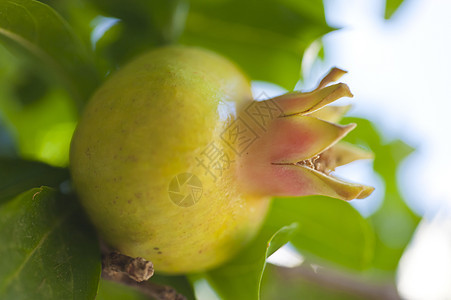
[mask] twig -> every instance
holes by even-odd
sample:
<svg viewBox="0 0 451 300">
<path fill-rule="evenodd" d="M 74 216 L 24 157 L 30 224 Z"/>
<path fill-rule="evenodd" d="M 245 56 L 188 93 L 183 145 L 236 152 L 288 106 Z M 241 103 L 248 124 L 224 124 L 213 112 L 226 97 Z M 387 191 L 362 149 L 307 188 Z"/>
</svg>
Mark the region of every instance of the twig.
<svg viewBox="0 0 451 300">
<path fill-rule="evenodd" d="M 174 288 L 167 286 L 154 283 L 148 280 L 154 273 L 153 264 L 141 257 L 133 258 L 122 254 L 116 251 L 109 252 L 109 248 L 103 244 L 101 247 L 103 252 L 102 267 L 102 278 L 124 284 L 134 288 L 153 299 L 158 300 L 187 300 L 184 296 L 178 293 Z"/>
<path fill-rule="evenodd" d="M 110 280 L 121 283 L 136 289 L 143 293 L 144 295 L 148 296 L 152 299 L 159 300 L 187 300 L 184 296 L 178 293 L 174 288 L 167 286 L 154 283 L 150 281 L 140 282 L 135 281 L 129 277 L 122 273 L 116 273 L 113 278 L 102 275 L 105 279 Z"/>
<path fill-rule="evenodd" d="M 153 264 L 145 259 L 140 257 L 134 258 L 121 254 L 118 252 L 112 252 L 104 256 L 102 263 L 102 270 L 106 277 L 114 277 L 116 273 L 122 273 L 126 275 L 135 281 L 140 282 L 148 280 L 154 273 Z"/>
<path fill-rule="evenodd" d="M 401 300 L 401 299 L 394 284 L 390 282 L 376 282 L 370 281 L 357 275 L 346 272 L 319 267 L 314 269 L 311 265 L 305 263 L 298 267 L 292 268 L 276 267 L 277 272 L 286 279 L 294 280 L 302 278 L 303 279 L 330 288 L 347 292 L 364 297 L 365 299 L 380 300 L 378 299 L 391 300 Z"/>
</svg>

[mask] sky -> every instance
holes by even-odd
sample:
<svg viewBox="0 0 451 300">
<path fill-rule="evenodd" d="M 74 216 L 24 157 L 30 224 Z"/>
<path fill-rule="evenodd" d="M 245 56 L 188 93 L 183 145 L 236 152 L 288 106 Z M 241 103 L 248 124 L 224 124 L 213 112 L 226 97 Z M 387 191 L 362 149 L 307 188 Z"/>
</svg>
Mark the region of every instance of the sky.
<svg viewBox="0 0 451 300">
<path fill-rule="evenodd" d="M 414 211 L 425 217 L 419 226 L 412 241 L 400 262 L 397 277 L 398 290 L 403 298 L 411 300 L 438 300 L 451 299 L 451 199 L 449 168 L 451 164 L 451 126 L 447 123 L 451 109 L 451 96 L 449 92 L 451 77 L 451 0 L 406 0 L 389 21 L 383 19 L 385 1 L 381 0 L 325 0 L 326 16 L 329 25 L 343 28 L 324 37 L 325 61 L 319 68 L 312 67 L 309 73 L 326 72 L 322 68 L 336 65 L 350 71 L 345 79 L 352 89 L 356 99 L 352 114 L 370 119 L 379 127 L 387 139 L 400 138 L 417 149 L 404 163 L 398 177 L 401 191 L 409 205 Z M 376 208 L 382 194 L 375 193 L 370 204 L 369 213 Z M 374 180 L 374 186 L 378 186 L 377 178 L 372 179 L 367 175 L 368 180 Z"/>
<path fill-rule="evenodd" d="M 451 127 L 446 121 L 451 110 L 451 96 L 448 91 L 451 78 L 451 17 L 451 0 L 406 0 L 389 21 L 383 20 L 384 8 L 384 0 L 325 0 L 327 22 L 332 26 L 344 28 L 325 36 L 324 41 L 326 60 L 322 66 L 338 65 L 350 72 L 344 79 L 350 86 L 355 96 L 353 115 L 365 117 L 373 121 L 381 130 L 388 139 L 400 138 L 417 149 L 415 153 L 408 158 L 402 168 L 399 178 L 403 193 L 410 206 L 419 214 L 433 214 L 442 209 L 449 209 L 451 205 L 448 170 L 451 165 Z"/>
</svg>

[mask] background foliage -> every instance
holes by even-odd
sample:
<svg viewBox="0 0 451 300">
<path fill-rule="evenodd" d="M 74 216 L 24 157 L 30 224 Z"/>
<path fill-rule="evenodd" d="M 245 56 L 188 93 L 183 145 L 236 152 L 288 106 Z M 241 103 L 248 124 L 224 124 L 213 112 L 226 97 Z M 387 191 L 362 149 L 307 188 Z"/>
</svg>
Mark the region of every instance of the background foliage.
<svg viewBox="0 0 451 300">
<path fill-rule="evenodd" d="M 122 1 L 78 0 L 68 1 L 0 0 L 0 166 L 0 299 L 145 299 L 139 292 L 117 284 L 100 280 L 100 257 L 96 235 L 81 211 L 71 189 L 68 168 L 69 143 L 79 115 L 92 92 L 110 73 L 138 54 L 152 48 L 174 43 L 202 46 L 219 52 L 237 62 L 252 79 L 273 82 L 291 91 L 301 77 L 302 55 L 311 44 L 333 29 L 326 25 L 322 0 L 278 0 L 250 1 L 226 0 L 162 0 L 150 1 L 138 0 Z M 206 273 L 172 277 L 155 276 L 151 280 L 173 286 L 189 299 L 202 294 L 201 287 L 208 286 L 224 299 L 366 299 L 382 296 L 374 290 L 379 290 L 395 300 L 394 278 L 398 262 L 419 221 L 403 201 L 396 184 L 396 173 L 399 164 L 413 149 L 399 140 L 386 142 L 367 120 L 347 118 L 344 123 L 355 122 L 360 125 L 346 140 L 372 150 L 376 155 L 374 169 L 386 184 L 384 202 L 377 212 L 366 219 L 348 203 L 324 197 L 309 197 L 274 200 L 270 214 L 258 237 L 237 257 L 225 265 Z M 266 264 L 266 258 L 287 242 L 300 252 L 305 260 L 301 267 L 289 269 Z M 386 19 L 395 11 L 401 1 L 387 1 Z"/>
</svg>

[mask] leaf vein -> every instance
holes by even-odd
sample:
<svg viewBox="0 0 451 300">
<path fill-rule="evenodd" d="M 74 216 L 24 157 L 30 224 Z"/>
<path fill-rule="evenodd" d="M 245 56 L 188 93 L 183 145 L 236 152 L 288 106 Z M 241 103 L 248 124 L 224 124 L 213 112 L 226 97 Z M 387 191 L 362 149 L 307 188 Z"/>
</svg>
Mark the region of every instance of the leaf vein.
<svg viewBox="0 0 451 300">
<path fill-rule="evenodd" d="M 20 274 L 24 268 L 25 266 L 31 258 L 44 243 L 51 234 L 70 216 L 72 212 L 69 212 L 57 219 L 54 223 L 49 229 L 42 237 L 35 247 L 30 251 L 16 271 L 7 279 L 3 285 L 3 288 L 6 289 Z"/>
</svg>

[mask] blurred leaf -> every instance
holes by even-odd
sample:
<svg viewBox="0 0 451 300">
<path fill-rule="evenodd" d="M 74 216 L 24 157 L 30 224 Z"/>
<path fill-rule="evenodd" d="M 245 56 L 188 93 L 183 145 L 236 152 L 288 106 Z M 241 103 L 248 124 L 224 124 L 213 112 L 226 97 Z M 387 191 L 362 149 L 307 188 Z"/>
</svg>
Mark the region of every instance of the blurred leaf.
<svg viewBox="0 0 451 300">
<path fill-rule="evenodd" d="M 400 163 L 411 154 L 415 151 L 415 148 L 407 144 L 404 141 L 398 139 L 391 141 L 389 144 L 390 154 L 395 163 L 396 166 L 399 166 Z"/>
<path fill-rule="evenodd" d="M 159 1 L 151 1 L 152 5 L 150 10 L 154 25 L 160 33 L 162 37 L 163 42 L 167 44 L 174 43 L 178 40 L 183 31 L 185 26 L 185 22 L 187 17 L 189 5 L 187 0 L 167 0 L 163 1 L 161 0 Z"/>
<path fill-rule="evenodd" d="M 137 289 L 123 284 L 101 279 L 98 294 L 96 300 L 145 300 L 150 298 Z M 188 279 L 184 276 L 167 276 L 159 275 L 155 274 L 149 281 L 150 282 L 171 287 L 175 289 L 177 293 L 181 294 L 186 297 L 187 300 L 194 300 L 195 298 L 193 289 Z M 141 283 L 145 285 L 147 283 Z"/>
<path fill-rule="evenodd" d="M 218 268 L 203 274 L 193 277 L 196 281 L 204 277 L 224 300 L 232 299 L 247 299 L 245 300 L 259 299 L 260 291 L 260 286 L 266 263 L 266 258 L 289 241 L 290 236 L 296 231 L 298 227 L 296 223 L 279 228 L 277 231 L 273 231 L 269 228 L 264 227 L 253 243 L 240 253 L 230 262 Z"/>
<path fill-rule="evenodd" d="M 180 294 L 181 294 L 186 297 L 187 300 L 194 300 L 195 298 L 194 291 L 192 286 L 190 282 L 186 276 L 167 276 L 158 274 L 154 274 L 150 280 L 148 281 L 155 283 L 172 287 L 173 288 Z"/>
<path fill-rule="evenodd" d="M 92 22 L 100 13 L 89 0 L 72 0 L 68 1 L 54 0 L 40 0 L 38 1 L 48 5 L 58 12 L 71 26 L 71 30 L 75 32 L 78 37 L 82 40 L 85 45 L 91 45 Z"/>
<path fill-rule="evenodd" d="M 188 3 L 184 0 L 156 1 L 135 0 L 127 2 L 126 7 L 121 0 L 107 1 L 95 0 L 94 2 L 108 15 L 122 20 L 104 36 L 114 35 L 117 40 L 106 47 L 106 55 L 112 57 L 117 63 L 121 63 L 150 48 L 178 41 L 185 44 L 208 48 L 227 56 L 241 66 L 252 79 L 269 81 L 279 84 L 288 89 L 293 89 L 301 74 L 301 62 L 304 50 L 313 42 L 332 29 L 325 22 L 322 0 L 275 0 L 253 1 L 225 0 L 217 1 L 193 0 Z"/>
<path fill-rule="evenodd" d="M 399 166 L 403 159 L 412 152 L 412 148 L 399 140 L 395 140 L 383 146 L 381 151 L 377 153 L 374 168 L 381 176 L 385 182 L 385 199 L 380 209 L 374 214 L 370 218 L 377 233 L 377 246 L 375 256 L 374 267 L 385 271 L 389 271 L 394 277 L 398 266 L 399 261 L 406 247 L 410 241 L 421 218 L 414 213 L 405 202 L 399 190 L 397 182 L 397 175 Z"/>
<path fill-rule="evenodd" d="M 6 120 L 14 131 L 18 146 L 19 154 L 23 157 L 30 159 L 42 161 L 56 166 L 60 166 L 64 167 L 68 165 L 69 157 L 69 149 L 71 137 L 76 125 L 77 116 L 74 104 L 64 90 L 53 89 L 41 99 L 35 101 L 25 106 L 19 105 L 19 101 L 14 101 L 15 99 L 11 99 L 0 101 L 0 109 L 2 109 Z"/>
<path fill-rule="evenodd" d="M 91 0 L 73 0 L 69 1 L 53 0 L 39 0 L 39 1 L 47 4 L 56 10 L 70 24 L 72 29 L 85 45 L 89 45 L 95 56 L 95 62 L 100 74 L 104 76 L 113 69 L 111 63 L 102 51 L 97 51 L 99 47 L 96 45 L 103 32 L 103 28 L 104 24 L 100 24 L 99 20 L 103 19 L 102 13 Z"/>
<path fill-rule="evenodd" d="M 155 47 L 173 43 L 177 41 L 184 28 L 186 16 L 188 12 L 188 0 L 156 0 L 152 1 L 140 0 L 132 0 L 128 1 L 126 6 L 122 0 L 101 1 L 103 0 L 94 0 L 93 3 L 99 7 L 108 17 L 114 17 L 122 20 L 109 31 L 105 33 L 105 39 L 109 42 L 107 43 L 100 41 L 98 48 L 103 49 L 103 54 L 111 59 L 116 64 L 121 64 L 129 60 L 140 53 Z"/>
<path fill-rule="evenodd" d="M 9 130 L 8 130 L 3 122 L 1 114 L 0 115 L 0 157 L 14 157 L 17 155 L 17 151 L 15 142 Z"/>
<path fill-rule="evenodd" d="M 0 206 L 0 264 L 0 298 L 17 300 L 24 299 L 94 299 L 97 291 L 97 287 L 101 269 L 97 238 L 93 230 L 74 201 L 58 195 L 50 188 L 43 187 L 30 190 L 5 203 Z"/>
<path fill-rule="evenodd" d="M 375 153 L 374 170 L 379 173 L 385 184 L 385 196 L 382 204 L 378 211 L 369 218 L 376 234 L 376 246 L 372 266 L 375 271 L 381 271 L 386 273 L 394 279 L 399 261 L 415 230 L 421 218 L 416 215 L 408 206 L 401 195 L 397 182 L 397 176 L 399 165 L 415 149 L 400 140 L 396 140 L 388 142 L 384 142 L 380 136 L 378 131 L 368 120 L 357 118 L 345 118 L 343 122 L 348 123 L 352 122 L 358 124 L 357 128 L 345 138 L 347 141 L 361 145 L 371 149 Z"/>
<path fill-rule="evenodd" d="M 402 4 L 404 0 L 386 0 L 385 11 L 385 19 L 389 20 L 398 9 L 401 4 Z"/>
<path fill-rule="evenodd" d="M 321 0 L 277 0 L 251 1 L 229 0 L 220 1 L 192 0 L 190 7 L 190 12 L 188 16 L 185 31 L 181 39 L 182 43 L 210 48 L 229 57 L 245 70 L 251 79 L 269 81 L 280 85 L 287 89 L 292 90 L 301 75 L 301 59 L 306 48 L 314 41 L 331 30 L 325 22 L 323 4 Z"/>
<path fill-rule="evenodd" d="M 44 97 L 49 90 L 49 86 L 47 82 L 40 75 L 41 70 L 38 71 L 34 68 L 29 68 L 20 79 L 13 87 L 16 99 L 20 101 L 22 105 L 27 105 L 39 100 Z"/>
<path fill-rule="evenodd" d="M 93 66 L 92 58 L 77 36 L 73 33 L 69 25 L 50 7 L 40 2 L 32 0 L 0 0 L 0 40 L 14 49 L 18 49 L 32 56 L 33 62 L 40 61 L 42 71 L 52 70 L 56 80 L 60 80 L 80 103 L 84 103 L 99 82 L 98 76 Z"/>
<path fill-rule="evenodd" d="M 12 159 L 0 158 L 0 204 L 5 201 L 10 199 L 21 193 L 34 187 L 44 185 L 56 188 L 64 181 L 69 179 L 69 173 L 67 169 L 57 168 L 38 162 L 30 161 L 19 159 Z"/>
<path fill-rule="evenodd" d="M 322 299 L 333 300 L 368 300 L 367 296 L 358 295 L 339 286 L 332 284 L 326 284 L 313 281 L 311 278 L 303 278 L 300 276 L 290 276 L 283 273 L 283 268 L 272 265 L 268 265 L 268 270 L 265 275 L 262 287 L 262 300 L 285 299 L 299 299 L 318 300 Z"/>
<path fill-rule="evenodd" d="M 278 198 L 274 199 L 272 208 L 269 214 L 267 222 L 273 226 L 277 226 L 291 222 L 297 222 L 299 225 L 299 229 L 292 237 L 290 241 L 304 256 L 309 257 L 317 261 L 320 257 L 320 262 L 325 260 L 344 267 L 354 269 L 361 270 L 368 267 L 373 257 L 374 245 L 374 234 L 371 228 L 367 222 L 349 203 L 339 200 L 321 196 L 309 196 L 311 197 L 289 198 Z"/>
<path fill-rule="evenodd" d="M 350 117 L 344 117 L 340 123 L 343 124 L 356 123 L 357 125 L 356 129 L 348 133 L 344 138 L 344 140 L 356 145 L 359 145 L 367 149 L 371 149 L 374 153 L 378 153 L 381 149 L 382 145 L 382 139 L 373 124 L 368 120 L 362 118 Z"/>
<path fill-rule="evenodd" d="M 147 31 L 148 38 L 158 39 L 159 43 L 164 44 L 174 42 L 178 37 L 183 29 L 185 15 L 188 3 L 184 0 L 158 0 L 154 1 L 136 0 L 128 1 L 127 5 L 124 5 L 123 1 L 117 0 L 112 0 L 107 2 L 99 0 L 92 1 L 104 11 L 110 15 L 121 19 L 127 26 L 142 31 Z M 152 33 L 158 36 L 152 36 Z"/>
<path fill-rule="evenodd" d="M 149 298 L 138 290 L 128 286 L 118 283 L 102 279 L 101 278 L 97 297 L 94 299 L 99 300 L 148 300 Z"/>
</svg>

